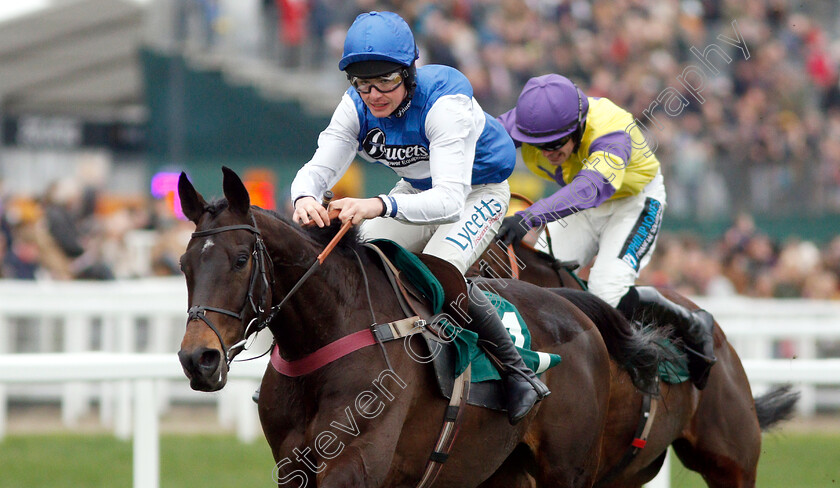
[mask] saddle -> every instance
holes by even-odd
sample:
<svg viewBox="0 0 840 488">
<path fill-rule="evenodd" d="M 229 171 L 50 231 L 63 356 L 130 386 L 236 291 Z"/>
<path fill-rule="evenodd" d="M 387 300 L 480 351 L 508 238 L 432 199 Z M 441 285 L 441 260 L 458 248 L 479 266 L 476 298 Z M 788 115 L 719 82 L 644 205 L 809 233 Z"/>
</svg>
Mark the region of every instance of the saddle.
<svg viewBox="0 0 840 488">
<path fill-rule="evenodd" d="M 445 261 L 430 255 L 413 255 L 392 241 L 382 239 L 365 244 L 380 260 L 383 268 L 407 317 L 417 316 L 433 326 L 425 326 L 421 334 L 429 351 L 448 349 L 440 337 L 441 331 L 436 328 L 437 321 L 432 317 L 444 310 L 467 315 L 467 292 L 465 280 L 457 269 Z M 416 488 L 428 488 L 432 486 L 448 458 L 462 419 L 461 412 L 470 395 L 471 386 L 470 381 L 471 369 L 469 365 L 456 378 L 451 374 L 456 371 L 454 364 L 442 365 L 440 360 L 432 360 L 443 396 L 450 400 L 437 442 L 427 461 L 426 469 Z M 445 387 L 441 382 L 442 375 L 449 380 Z M 406 336 L 407 341 L 417 336 Z"/>
<path fill-rule="evenodd" d="M 419 336 L 423 338 L 429 355 L 421 359 L 413 358 L 419 362 L 431 362 L 442 396 L 449 399 L 438 440 L 427 462 L 427 467 L 416 488 L 428 488 L 432 486 L 448 457 L 458 431 L 464 404 L 469 404 L 503 411 L 506 404 L 502 383 L 496 370 L 479 351 L 476 334 L 468 330 L 458 330 L 449 322 L 468 318 L 468 298 L 466 282 L 459 270 L 449 263 L 434 256 L 410 253 L 392 241 L 376 240 L 366 244 L 379 259 L 384 270 L 407 317 L 419 317 L 425 321 L 421 333 L 403 337 L 409 341 Z M 510 327 L 519 331 L 522 344 L 530 344 L 530 336 L 524 323 L 512 304 L 493 294 L 498 300 L 498 306 L 506 318 L 510 312 L 521 322 Z M 536 361 L 546 369 L 560 362 L 560 356 L 528 351 L 529 355 L 543 355 Z M 406 349 L 416 350 L 413 345 Z"/>
<path fill-rule="evenodd" d="M 384 239 L 371 241 L 367 245 L 378 257 L 407 316 L 416 315 L 428 322 L 423 333 L 416 336 L 423 337 L 424 347 L 433 366 L 441 394 L 446 398 L 452 399 L 454 390 L 458 387 L 456 378 L 473 361 L 472 382 L 469 387 L 466 402 L 473 405 L 500 411 L 504 410 L 505 398 L 501 382 L 495 369 L 483 361 L 475 346 L 467 345 L 459 339 L 473 333 L 465 330 L 460 332 L 458 340 L 451 339 L 452 329 L 448 329 L 442 317 L 449 317 L 456 321 L 467 318 L 468 299 L 465 279 L 457 268 L 442 259 L 430 255 L 410 253 L 393 242 Z M 411 347 L 415 352 L 420 344 L 418 339 Z M 559 355 L 555 361 L 548 361 L 553 365 L 559 363 Z M 487 375 L 487 367 L 492 371 L 492 376 Z M 504 302 L 501 298 L 496 297 L 497 301 Z M 413 336 L 407 340 L 415 340 Z"/>
<path fill-rule="evenodd" d="M 433 316 L 442 312 L 456 318 L 467 317 L 467 291 L 465 279 L 458 269 L 446 261 L 433 255 L 411 253 L 392 241 L 385 239 L 376 239 L 364 245 L 375 253 L 395 290 L 404 312 L 410 312 L 431 323 Z"/>
</svg>

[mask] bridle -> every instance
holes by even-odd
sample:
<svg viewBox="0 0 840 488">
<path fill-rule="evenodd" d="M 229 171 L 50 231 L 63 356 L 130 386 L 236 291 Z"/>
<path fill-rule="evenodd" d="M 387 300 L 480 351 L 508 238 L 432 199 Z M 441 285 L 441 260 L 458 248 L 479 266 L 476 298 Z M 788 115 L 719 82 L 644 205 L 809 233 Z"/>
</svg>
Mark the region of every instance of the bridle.
<svg viewBox="0 0 840 488">
<path fill-rule="evenodd" d="M 252 225 L 245 224 L 226 226 L 196 232 L 192 233 L 191 238 L 201 237 L 234 230 L 247 230 L 254 234 L 255 242 L 252 254 L 255 265 L 252 270 L 248 292 L 241 311 L 237 313 L 221 308 L 205 306 L 194 306 L 189 309 L 187 323 L 194 320 L 201 320 L 214 332 L 219 340 L 228 368 L 233 359 L 233 353 L 245 348 L 248 338 L 252 335 L 264 329 L 269 325 L 285 303 L 319 267 L 352 225 L 350 221 L 346 221 L 323 251 L 317 256 L 316 260 L 279 303 L 265 311 L 267 291 L 274 288 L 273 265 L 253 215 L 251 214 Z M 216 327 L 205 315 L 205 310 L 227 315 L 244 321 L 249 306 L 256 316 L 246 325 L 242 340 L 227 348 L 221 334 Z M 258 277 L 262 278 L 264 289 L 258 305 L 254 300 L 254 291 Z M 271 263 L 271 274 L 270 279 L 266 272 L 266 262 Z"/>
<path fill-rule="evenodd" d="M 231 225 L 191 233 L 192 238 L 202 237 L 235 230 L 247 230 L 256 236 L 252 254 L 253 263 L 249 286 L 245 301 L 239 313 L 221 308 L 202 305 L 196 305 L 189 308 L 188 313 L 187 324 L 194 320 L 201 320 L 215 333 L 220 343 L 228 368 L 233 358 L 233 353 L 244 348 L 247 340 L 250 336 L 266 327 L 271 319 L 260 320 L 261 316 L 265 313 L 266 295 L 273 286 L 273 264 L 267 268 L 272 269 L 272 276 L 268 276 L 266 263 L 272 263 L 253 215 L 251 215 L 252 225 Z M 220 332 L 210 319 L 206 317 L 205 311 L 215 312 L 233 317 L 243 322 L 249 310 L 255 314 L 245 328 L 243 339 L 228 348 L 225 343 Z M 263 289 L 262 294 L 257 301 L 255 295 L 255 289 L 259 279 L 262 279 Z"/>
</svg>

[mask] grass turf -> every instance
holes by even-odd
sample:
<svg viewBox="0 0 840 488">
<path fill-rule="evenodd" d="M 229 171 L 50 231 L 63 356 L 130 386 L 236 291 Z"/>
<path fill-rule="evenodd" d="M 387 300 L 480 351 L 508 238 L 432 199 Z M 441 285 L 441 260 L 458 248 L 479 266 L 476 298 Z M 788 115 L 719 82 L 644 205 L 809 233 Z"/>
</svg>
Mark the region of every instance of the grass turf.
<svg viewBox="0 0 840 488">
<path fill-rule="evenodd" d="M 105 488 L 132 486 L 132 462 L 131 443 L 117 440 L 108 435 L 11 435 L 0 443 L 0 488 L 78 487 Z M 251 445 L 240 444 L 233 436 L 209 435 L 163 435 L 161 441 L 161 488 L 199 486 L 208 488 L 235 486 L 262 487 L 276 486 L 272 478 L 273 459 L 265 442 L 261 440 Z M 818 488 L 840 486 L 840 434 L 775 434 L 764 437 L 757 486 L 764 488 Z M 674 457 L 672 461 L 672 488 L 698 488 L 706 486 L 698 475 L 685 470 Z"/>
<path fill-rule="evenodd" d="M 840 487 L 840 434 L 807 433 L 803 434 L 772 433 L 763 437 L 761 455 L 759 462 L 758 476 L 756 486 L 763 488 L 821 488 Z M 682 466 L 676 456 L 672 456 L 671 488 L 703 488 L 707 486 L 698 474 L 687 470 Z"/>
<path fill-rule="evenodd" d="M 0 443 L 0 488 L 74 487 L 97 488 L 128 487 L 132 486 L 132 446 L 130 441 L 120 441 L 108 435 L 26 435 L 10 436 Z M 242 486 L 255 487 L 267 487 L 276 486 L 272 479 L 273 460 L 267 445 L 262 439 L 251 445 L 240 444 L 233 436 L 178 436 L 162 435 L 160 447 L 160 476 L 162 488 L 191 486 L 216 487 Z"/>
</svg>

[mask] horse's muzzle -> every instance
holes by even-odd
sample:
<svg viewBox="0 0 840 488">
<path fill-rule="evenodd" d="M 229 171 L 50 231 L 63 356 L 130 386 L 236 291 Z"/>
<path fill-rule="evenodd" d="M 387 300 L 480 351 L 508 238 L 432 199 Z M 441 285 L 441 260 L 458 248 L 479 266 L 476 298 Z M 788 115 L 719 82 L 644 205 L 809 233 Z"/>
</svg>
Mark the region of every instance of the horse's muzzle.
<svg viewBox="0 0 840 488">
<path fill-rule="evenodd" d="M 186 376 L 190 379 L 190 385 L 193 390 L 202 391 L 217 391 L 224 387 L 226 383 L 227 371 L 227 366 L 226 362 L 222 360 L 222 352 L 217 349 L 203 347 L 199 347 L 191 351 L 180 350 L 178 353 L 179 360 Z"/>
</svg>

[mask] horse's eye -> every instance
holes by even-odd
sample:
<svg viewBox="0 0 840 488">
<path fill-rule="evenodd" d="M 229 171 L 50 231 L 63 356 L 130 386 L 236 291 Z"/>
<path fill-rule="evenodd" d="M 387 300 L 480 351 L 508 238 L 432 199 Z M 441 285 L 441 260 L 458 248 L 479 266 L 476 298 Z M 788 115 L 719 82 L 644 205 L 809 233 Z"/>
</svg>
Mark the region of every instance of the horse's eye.
<svg viewBox="0 0 840 488">
<path fill-rule="evenodd" d="M 238 269 L 242 268 L 247 264 L 248 260 L 248 256 L 246 255 L 242 255 L 238 256 L 235 263 L 235 267 Z"/>
</svg>

